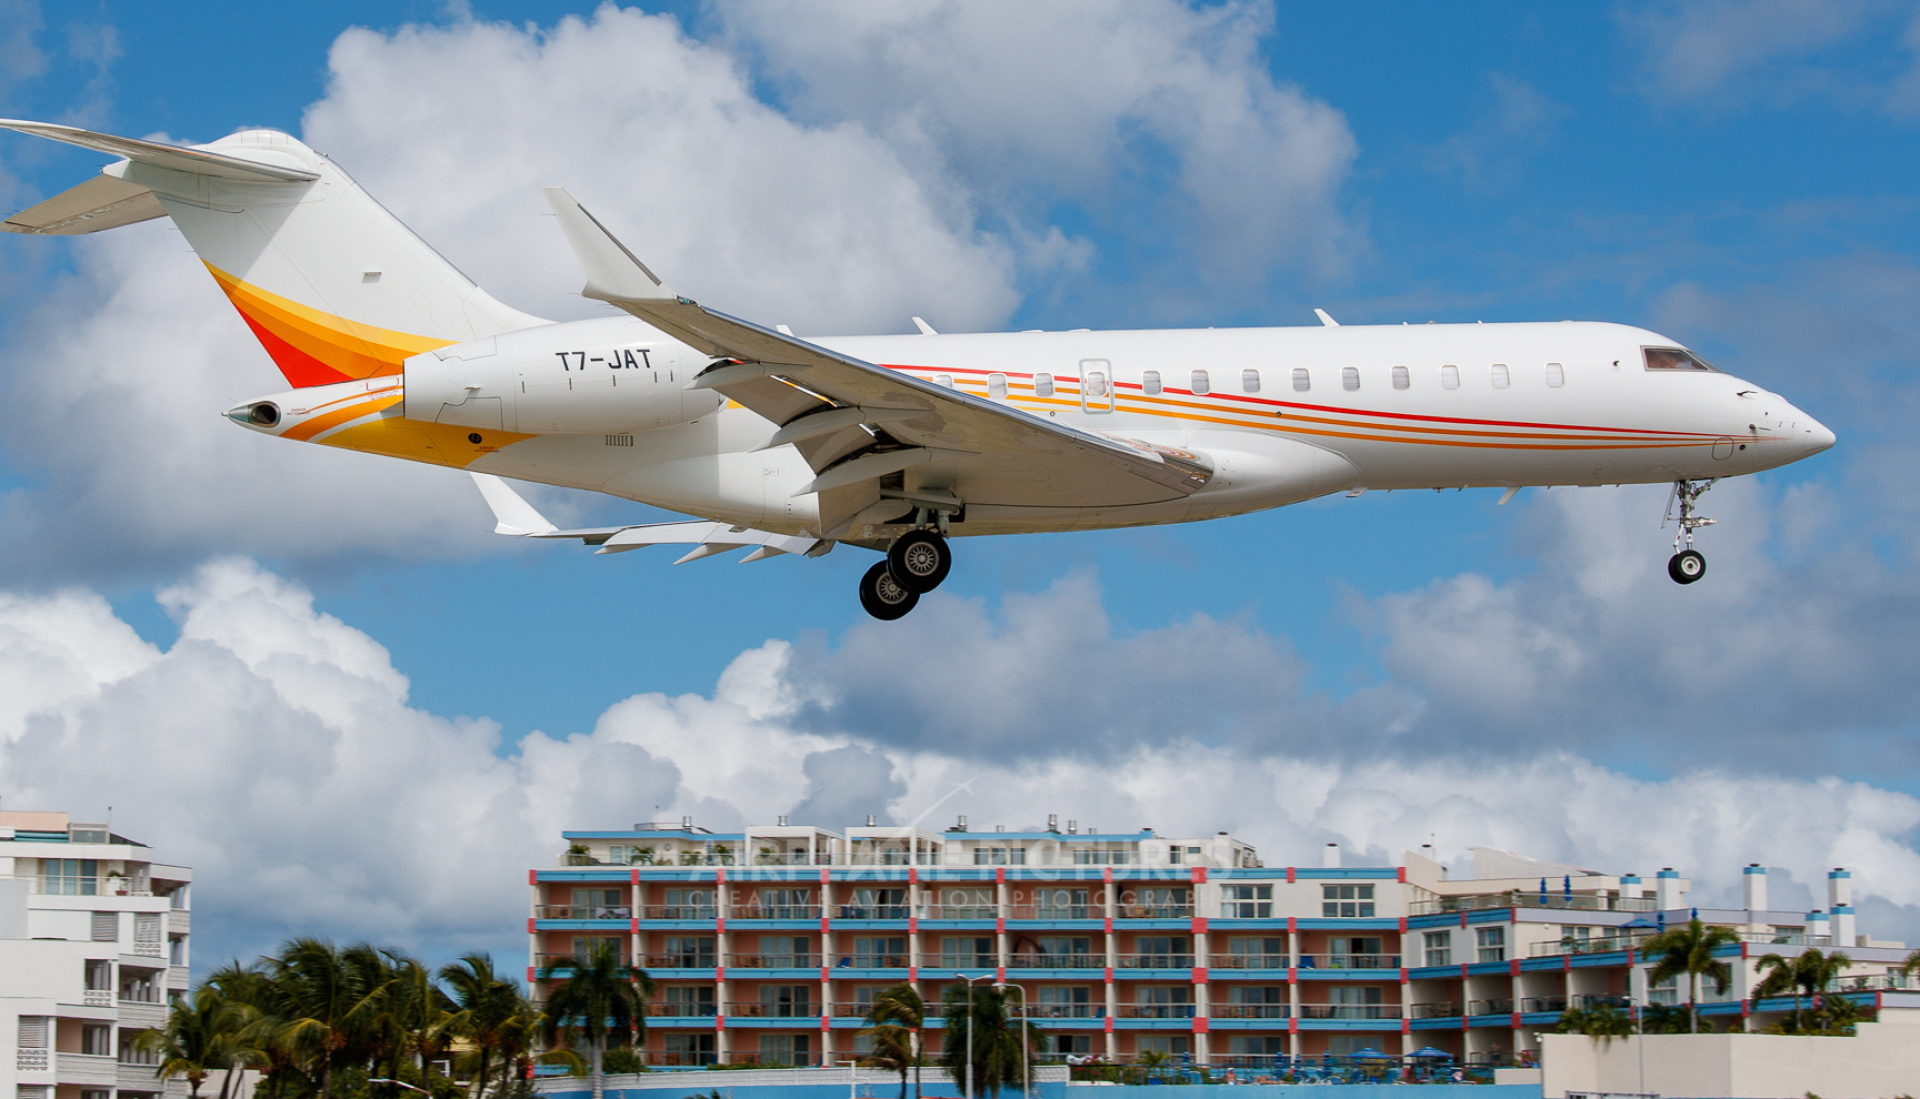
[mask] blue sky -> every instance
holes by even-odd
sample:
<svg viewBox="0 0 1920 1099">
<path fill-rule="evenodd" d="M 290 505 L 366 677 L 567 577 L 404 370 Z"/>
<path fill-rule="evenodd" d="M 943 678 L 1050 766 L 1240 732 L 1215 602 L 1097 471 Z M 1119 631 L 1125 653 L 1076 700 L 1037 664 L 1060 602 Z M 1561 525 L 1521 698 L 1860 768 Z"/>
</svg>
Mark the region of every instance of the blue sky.
<svg viewBox="0 0 1920 1099">
<path fill-rule="evenodd" d="M 1102 804 L 1119 781 L 1142 813 L 1212 831 L 1205 766 L 1158 795 L 1115 774 L 1196 750 L 1229 770 L 1314 771 L 1312 805 L 1283 785 L 1251 793 L 1217 824 L 1257 836 L 1275 862 L 1333 835 L 1385 858 L 1432 833 L 1448 851 L 1507 838 L 1543 857 L 1671 863 L 1696 853 L 1703 887 L 1733 889 L 1737 865 L 1768 858 L 1800 880 L 1844 860 L 1900 926 L 1920 929 L 1913 669 L 1919 495 L 1911 488 L 1920 105 L 1915 4 L 1442 6 L 1428 4 L 1183 6 L 1150 0 L 1030 13 L 1013 6 L 694 3 L 624 11 L 552 4 L 205 5 L 188 21 L 146 5 L 0 3 L 0 111 L 202 142 L 254 124 L 302 133 L 500 297 L 549 316 L 593 316 L 551 225 L 529 227 L 537 184 L 570 185 L 666 274 L 721 308 L 813 332 L 903 330 L 914 312 L 947 329 L 1311 323 L 1314 305 L 1348 323 L 1594 318 L 1654 327 L 1794 401 L 1840 433 L 1835 451 L 1710 495 L 1709 580 L 1683 592 L 1664 580 L 1659 490 L 1534 490 L 1497 509 L 1493 492 L 1344 497 L 1202 526 L 963 543 L 952 580 L 888 642 L 852 597 L 865 555 L 668 567 L 664 550 L 598 559 L 573 546 L 503 544 L 465 479 L 243 438 L 211 413 L 280 382 L 189 257 L 152 225 L 82 242 L 0 239 L 4 605 L 0 677 L 69 667 L 11 719 L 4 796 L 100 800 L 99 783 L 22 769 L 52 744 L 114 743 L 123 694 L 207 707 L 211 726 L 267 721 L 258 767 L 295 775 L 312 743 L 348 744 L 344 711 L 280 726 L 241 705 L 255 691 L 295 693 L 256 651 L 272 636 L 309 663 L 389 692 L 370 743 L 428 726 L 498 760 L 463 763 L 517 803 L 516 828 L 595 827 L 645 816 L 655 802 L 727 816 L 908 810 L 999 745 L 1048 781 L 1031 796 Z M 909 194 L 916 214 L 822 256 L 796 250 L 741 144 L 787 141 L 789 169 L 840 189 L 854 224 L 871 193 Z M 737 132 L 691 131 L 730 186 L 694 189 L 646 141 L 678 124 L 649 98 L 684 64 L 690 87 L 748 120 Z M 716 783 L 699 719 L 728 707 L 792 765 L 757 805 Z M 19 208 L 85 178 L 100 158 L 15 137 L 0 139 L 0 195 Z M 953 704 L 953 687 L 1025 662 L 1063 669 L 984 716 Z M 343 929 L 420 939 L 492 926 L 398 907 L 377 921 L 344 913 Z M 745 267 L 674 246 L 666 206 L 760 258 Z M 256 902 L 216 924 L 236 947 L 286 929 L 292 906 Z M 596 787 L 581 770 L 611 743 L 642 753 L 634 790 Z M 1728 808 L 1768 799 L 1799 806 L 1807 835 L 1782 852 L 1767 822 Z M 204 852 L 210 827 L 151 805 L 142 833 Z M 887 300 L 838 301 L 820 287 L 875 268 L 899 272 Z M 637 505 L 548 491 L 542 505 L 580 518 L 644 518 Z M 1574 818 L 1568 798 L 1606 818 L 1641 799 L 1692 814 L 1629 827 Z M 502 133 L 542 149 L 542 179 L 487 150 Z M 1199 686 L 1157 679 L 1159 651 L 1204 667 Z M 507 84 L 526 91 L 495 118 L 463 108 Z M 1873 821 L 1870 845 L 1831 823 L 1839 804 Z M 322 841 L 287 824 L 272 829 L 291 852 Z M 973 815 L 1039 815 L 1005 795 Z M 673 722 L 634 699 L 679 697 Z M 438 825 L 393 818 L 387 828 L 436 837 Z M 575 778 L 538 777 L 549 748 Z M 542 836 L 493 848 L 538 857 Z"/>
</svg>

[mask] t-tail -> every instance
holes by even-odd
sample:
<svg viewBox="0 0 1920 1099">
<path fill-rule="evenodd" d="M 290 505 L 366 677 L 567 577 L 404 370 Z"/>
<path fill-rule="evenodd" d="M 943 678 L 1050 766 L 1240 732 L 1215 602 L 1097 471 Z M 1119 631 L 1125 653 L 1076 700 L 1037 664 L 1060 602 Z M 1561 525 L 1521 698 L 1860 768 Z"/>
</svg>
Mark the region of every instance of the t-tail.
<svg viewBox="0 0 1920 1099">
<path fill-rule="evenodd" d="M 406 357 L 547 322 L 494 300 L 398 220 L 329 160 L 284 132 L 245 130 L 205 145 L 187 147 L 117 137 L 55 124 L 0 119 L 0 126 L 124 158 L 103 168 L 101 174 L 0 223 L 7 232 L 62 235 L 89 233 L 166 216 L 170 217 L 294 388 L 401 374 Z"/>
</svg>

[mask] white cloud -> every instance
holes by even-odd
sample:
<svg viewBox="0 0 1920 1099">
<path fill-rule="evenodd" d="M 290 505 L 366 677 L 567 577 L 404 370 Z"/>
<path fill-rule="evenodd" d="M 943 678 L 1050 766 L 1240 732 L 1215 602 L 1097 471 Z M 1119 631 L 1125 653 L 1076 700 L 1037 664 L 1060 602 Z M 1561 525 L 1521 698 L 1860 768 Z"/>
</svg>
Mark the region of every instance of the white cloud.
<svg viewBox="0 0 1920 1099">
<path fill-rule="evenodd" d="M 1827 96 L 1849 106 L 1884 107 L 1896 113 L 1912 113 L 1918 68 L 1886 87 L 1875 78 L 1876 67 L 1857 66 L 1822 57 L 1823 52 L 1859 39 L 1894 19 L 1909 20 L 1914 6 L 1906 0 L 1690 0 L 1639 5 L 1622 11 L 1623 24 L 1644 52 L 1641 92 L 1657 103 L 1682 102 L 1720 109 L 1755 101 L 1781 105 L 1809 95 Z M 1910 28 L 1905 43 L 1911 51 L 1920 40 Z"/>
<path fill-rule="evenodd" d="M 1152 826 L 1169 835 L 1229 830 L 1259 845 L 1270 865 L 1308 861 L 1331 839 L 1362 859 L 1391 863 L 1402 849 L 1430 841 L 1456 863 L 1470 844 L 1491 844 L 1622 871 L 1676 865 L 1697 878 L 1699 902 L 1731 898 L 1745 863 L 1762 860 L 1815 884 L 1825 866 L 1848 865 L 1891 923 L 1867 929 L 1883 935 L 1920 924 L 1920 858 L 1911 846 L 1920 800 L 1863 783 L 1690 769 L 1665 782 L 1632 778 L 1565 751 L 1486 761 L 1433 752 L 1430 759 L 1291 753 L 1167 732 L 1087 756 L 1072 744 L 1080 731 L 1038 714 L 1028 731 L 1036 750 L 984 755 L 957 741 L 903 745 L 795 724 L 817 698 L 803 654 L 781 640 L 741 653 L 711 696 L 641 694 L 610 707 L 591 733 L 556 739 L 538 733 L 505 747 L 490 722 L 447 719 L 407 705 L 407 681 L 374 638 L 315 610 L 305 590 L 242 560 L 214 562 L 160 595 L 181 626 L 179 640 L 163 651 L 138 640 L 98 597 L 82 592 L 0 599 L 0 723 L 0 792 L 10 807 L 62 808 L 91 817 L 113 802 L 117 829 L 196 869 L 201 965 L 264 948 L 296 931 L 375 939 L 435 954 L 481 946 L 508 957 L 523 949 L 524 870 L 553 864 L 561 829 L 617 828 L 660 812 L 724 829 L 791 811 L 839 826 L 872 814 L 943 827 L 951 813 L 968 813 L 977 827 L 1037 825 L 1049 811 L 1110 832 Z M 960 636 L 951 653 L 972 660 L 985 645 L 1001 660 L 1050 658 L 1055 638 Z M 1065 617 L 1085 608 L 1070 584 L 1008 614 Z M 1166 680 L 1127 675 L 1105 685 L 1119 702 L 1148 705 Z M 979 611 L 955 600 L 922 608 L 953 623 Z M 858 652 L 887 627 L 857 627 L 845 648 Z M 1103 621 L 1076 641 L 1124 645 Z"/>
<path fill-rule="evenodd" d="M 1273 27 L 1272 7 L 1263 3 L 1230 3 L 1199 9 L 1167 0 L 1045 4 L 940 0 L 882 5 L 836 0 L 831 2 L 721 3 L 718 10 L 728 29 L 756 53 L 805 118 L 859 120 L 887 135 L 926 174 L 962 178 L 988 214 L 1035 230 L 1062 198 L 1083 205 L 1107 236 L 1163 250 L 1171 238 L 1184 247 L 1176 254 L 1211 284 L 1243 283 L 1304 261 L 1323 271 L 1338 267 L 1356 240 L 1334 200 L 1358 151 L 1342 113 L 1271 76 L 1257 47 Z"/>
</svg>

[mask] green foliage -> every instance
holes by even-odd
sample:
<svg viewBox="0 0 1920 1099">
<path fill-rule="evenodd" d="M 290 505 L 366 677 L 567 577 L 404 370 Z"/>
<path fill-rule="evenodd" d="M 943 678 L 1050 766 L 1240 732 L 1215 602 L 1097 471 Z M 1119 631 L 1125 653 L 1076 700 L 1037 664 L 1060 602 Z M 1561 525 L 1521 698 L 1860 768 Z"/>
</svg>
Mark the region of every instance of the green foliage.
<svg viewBox="0 0 1920 1099">
<path fill-rule="evenodd" d="M 1569 1009 L 1563 1013 L 1555 1029 L 1558 1034 L 1581 1034 L 1594 1039 L 1604 1046 L 1614 1038 L 1631 1035 L 1633 1028 L 1633 1021 L 1629 1013 L 1610 1003 L 1600 1003 L 1589 1007 Z"/>
<path fill-rule="evenodd" d="M 589 1071 L 594 1099 L 602 1094 L 603 1056 L 609 1045 L 617 1047 L 645 1039 L 645 1001 L 655 993 L 654 981 L 644 971 L 632 969 L 622 960 L 618 940 L 598 941 L 585 959 L 574 958 L 564 971 L 552 966 L 542 974 L 548 980 L 564 975 L 565 980 L 550 992 L 541 1032 L 548 1045 L 562 1042 L 570 1046 L 585 1043 L 589 1051 Z"/>
<path fill-rule="evenodd" d="M 1779 1021 L 1765 1029 L 1769 1033 L 1823 1035 L 1851 1035 L 1862 1016 L 1860 1008 L 1846 997 L 1824 995 L 1833 983 L 1853 962 L 1844 952 L 1824 953 L 1816 948 L 1808 948 L 1799 955 L 1789 958 L 1771 953 L 1756 961 L 1756 970 L 1766 974 L 1753 991 L 1754 1001 L 1792 996 L 1796 1006 Z"/>
<path fill-rule="evenodd" d="M 1646 1034 L 1682 1034 L 1691 1032 L 1693 1019 L 1687 1008 L 1674 1005 L 1649 1004 L 1641 1009 L 1640 1032 Z"/>
<path fill-rule="evenodd" d="M 946 988 L 943 1005 L 945 1025 L 941 1061 L 957 1081 L 963 1079 L 970 1059 L 973 1067 L 975 1094 L 998 1094 L 1001 1088 L 1021 1086 L 1023 1069 L 1022 1042 L 1026 1042 L 1030 1059 L 1038 1032 L 1011 1019 L 1009 1008 L 1014 997 L 1003 988 L 973 986 L 969 997 L 969 986 L 963 982 Z M 972 1014 L 971 1051 L 969 1047 L 968 1014 Z"/>
<path fill-rule="evenodd" d="M 1655 961 L 1648 974 L 1649 983 L 1659 984 L 1684 975 L 1688 980 L 1688 1003 L 1689 1032 L 1698 1032 L 1696 1002 L 1700 978 L 1705 977 L 1713 981 L 1717 991 L 1723 993 L 1731 982 L 1731 970 L 1729 964 L 1713 957 L 1717 947 L 1739 944 L 1739 935 L 1727 928 L 1706 926 L 1696 917 L 1683 926 L 1671 927 L 1645 940 L 1640 948 L 1644 956 Z"/>
<path fill-rule="evenodd" d="M 606 1075 L 618 1075 L 642 1073 L 651 1071 L 642 1056 L 632 1048 L 623 1046 L 606 1050 L 603 1056 L 603 1070 Z"/>
</svg>

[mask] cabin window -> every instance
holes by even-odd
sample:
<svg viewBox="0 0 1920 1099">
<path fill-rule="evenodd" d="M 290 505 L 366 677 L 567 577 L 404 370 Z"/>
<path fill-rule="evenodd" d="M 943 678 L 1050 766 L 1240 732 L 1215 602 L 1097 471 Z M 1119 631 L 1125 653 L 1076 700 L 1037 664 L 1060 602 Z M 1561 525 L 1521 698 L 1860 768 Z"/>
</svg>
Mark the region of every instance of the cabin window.
<svg viewBox="0 0 1920 1099">
<path fill-rule="evenodd" d="M 1510 374 L 1507 366 L 1503 364 L 1493 364 L 1491 368 L 1491 378 L 1493 387 L 1497 389 L 1503 389 L 1508 387 L 1510 383 Z"/>
<path fill-rule="evenodd" d="M 1444 390 L 1457 390 L 1460 385 L 1458 367 L 1453 365 L 1442 365 L 1441 370 L 1441 383 Z"/>
<path fill-rule="evenodd" d="M 1243 392 L 1250 393 L 1258 393 L 1261 387 L 1260 376 L 1258 369 L 1242 369 L 1242 384 Z"/>
<path fill-rule="evenodd" d="M 953 380 L 951 374 L 935 374 L 933 380 L 936 384 L 950 389 L 953 388 Z"/>
<path fill-rule="evenodd" d="M 1007 395 L 1007 378 L 1005 373 L 990 373 L 987 382 L 988 396 L 993 399 L 1005 399 Z"/>
<path fill-rule="evenodd" d="M 1033 382 L 1035 395 L 1039 397 L 1052 397 L 1054 393 L 1054 379 L 1050 373 L 1035 373 Z"/>
<path fill-rule="evenodd" d="M 1563 386 L 1565 381 L 1565 374 L 1563 364 L 1557 363 L 1547 363 L 1546 368 L 1546 381 L 1549 386 L 1557 388 Z"/>
<path fill-rule="evenodd" d="M 1153 370 L 1143 372 L 1142 381 L 1143 392 L 1149 395 L 1159 395 L 1162 391 L 1162 384 L 1160 372 Z"/>
<path fill-rule="evenodd" d="M 1191 392 L 1197 395 L 1204 395 L 1210 393 L 1210 379 L 1206 370 L 1194 370 L 1191 374 Z"/>
<path fill-rule="evenodd" d="M 1291 373 L 1292 389 L 1297 392 L 1310 392 L 1311 384 L 1310 372 L 1304 368 L 1294 368 Z"/>
<path fill-rule="evenodd" d="M 1107 381 L 1105 373 L 1097 370 L 1085 372 L 1083 384 L 1083 390 L 1088 397 L 1105 397 L 1107 390 Z"/>
<path fill-rule="evenodd" d="M 1410 376 L 1408 368 L 1404 366 L 1393 366 L 1391 372 L 1391 379 L 1393 388 L 1399 390 L 1407 390 L 1410 386 Z"/>
<path fill-rule="evenodd" d="M 1646 370 L 1691 371 L 1717 372 L 1716 368 L 1688 352 L 1677 348 L 1644 348 L 1645 366 Z"/>
<path fill-rule="evenodd" d="M 1351 367 L 1344 367 L 1341 372 L 1343 390 L 1351 391 L 1358 391 L 1360 387 L 1360 378 L 1357 368 Z"/>
</svg>

